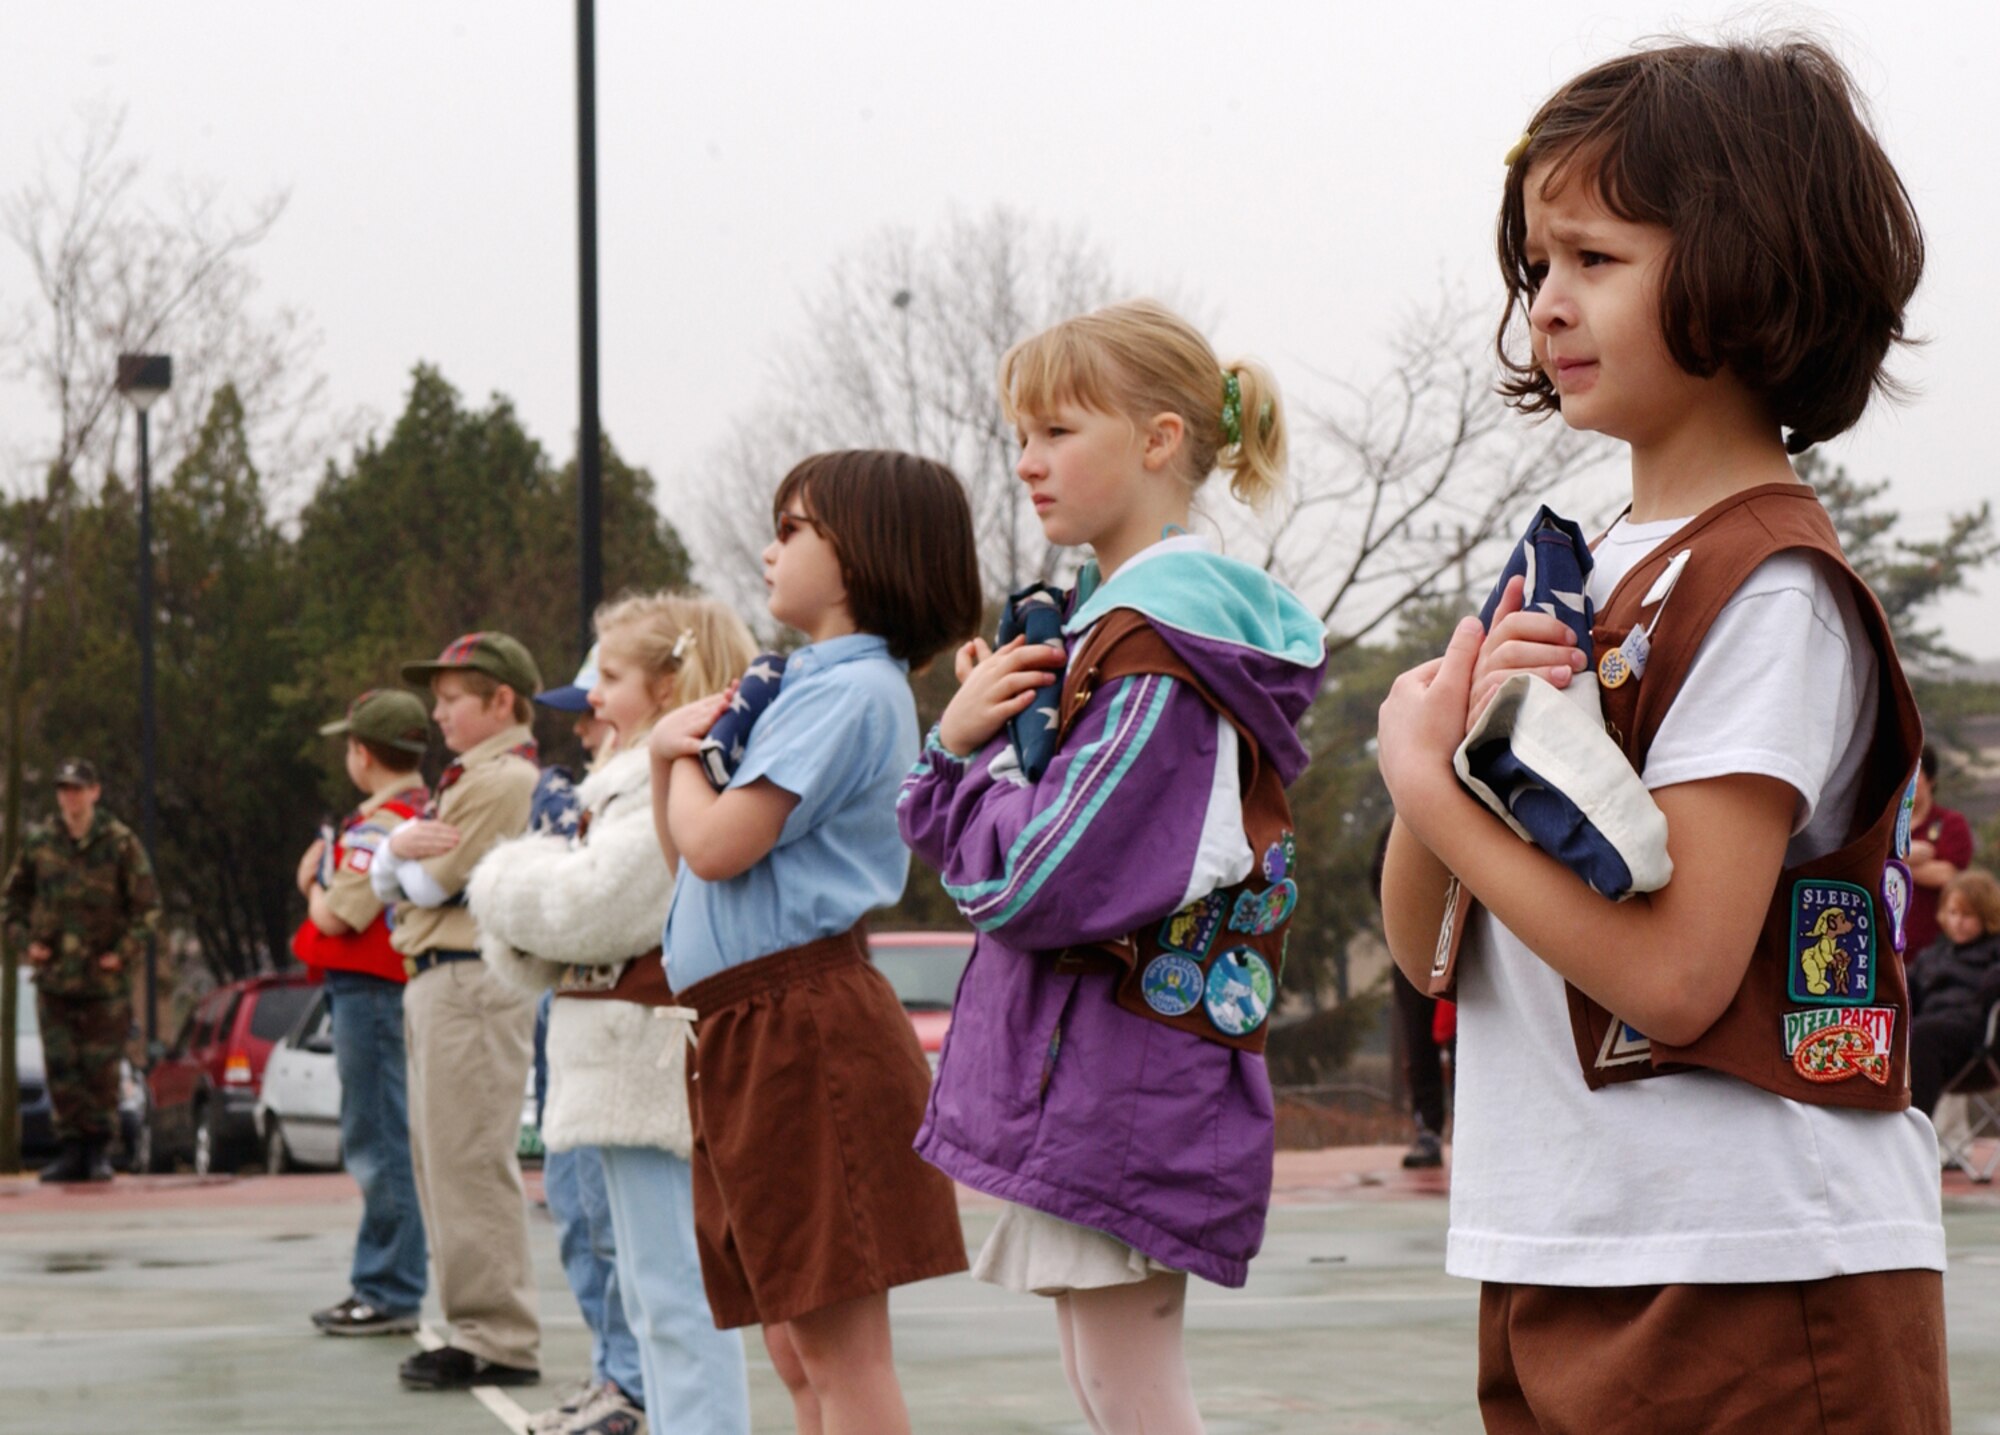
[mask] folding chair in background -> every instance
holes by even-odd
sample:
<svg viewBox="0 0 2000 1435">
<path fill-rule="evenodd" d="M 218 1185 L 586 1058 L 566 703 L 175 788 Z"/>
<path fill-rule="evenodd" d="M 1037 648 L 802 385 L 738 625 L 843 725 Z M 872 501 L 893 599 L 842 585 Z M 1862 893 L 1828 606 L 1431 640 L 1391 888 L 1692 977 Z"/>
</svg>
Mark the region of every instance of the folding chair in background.
<svg viewBox="0 0 2000 1435">
<path fill-rule="evenodd" d="M 1982 1166 L 1975 1158 L 1975 1143 L 1983 1137 L 2000 1138 L 2000 1049 L 2000 1003 L 1996 1003 L 1988 1010 L 1981 1049 L 1943 1086 L 1943 1094 L 1966 1097 L 1968 1121 L 1965 1130 L 1941 1141 L 1943 1164 L 1957 1167 L 1976 1183 L 1990 1183 L 2000 1165 L 2000 1144 L 1989 1154 Z"/>
</svg>

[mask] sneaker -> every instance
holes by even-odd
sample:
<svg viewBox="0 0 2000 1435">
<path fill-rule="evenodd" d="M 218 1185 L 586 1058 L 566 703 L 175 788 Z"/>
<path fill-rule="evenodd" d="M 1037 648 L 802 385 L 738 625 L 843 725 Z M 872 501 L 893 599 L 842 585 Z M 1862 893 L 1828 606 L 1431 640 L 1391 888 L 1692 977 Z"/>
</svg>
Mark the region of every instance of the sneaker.
<svg viewBox="0 0 2000 1435">
<path fill-rule="evenodd" d="M 323 1328 L 331 1321 L 342 1316 L 352 1307 L 361 1303 L 358 1296 L 352 1294 L 330 1307 L 312 1312 L 310 1316 L 311 1322 L 317 1327 Z"/>
<path fill-rule="evenodd" d="M 602 1388 L 586 1376 L 568 1390 L 557 1404 L 528 1418 L 524 1427 L 527 1435 L 560 1435 L 580 1413 L 594 1403 L 600 1395 Z"/>
<path fill-rule="evenodd" d="M 563 1431 L 563 1435 L 644 1435 L 648 1428 L 645 1414 L 615 1382 L 607 1381 L 592 1404 L 584 1409 Z"/>
<path fill-rule="evenodd" d="M 405 1360 L 399 1368 L 399 1378 L 407 1388 L 423 1390 L 466 1390 L 478 1386 L 524 1386 L 539 1383 L 540 1374 L 537 1368 L 507 1366 L 478 1357 L 467 1351 L 447 1345 L 434 1350 L 424 1351 Z"/>
<path fill-rule="evenodd" d="M 1440 1167 L 1443 1163 L 1442 1144 L 1438 1135 L 1427 1129 L 1420 1129 L 1416 1138 L 1402 1158 L 1401 1164 L 1404 1169 L 1427 1169 Z"/>
<path fill-rule="evenodd" d="M 351 1297 L 338 1307 L 315 1315 L 315 1323 L 323 1333 L 335 1336 L 367 1336 L 414 1333 L 419 1320 L 416 1311 L 392 1314 L 356 1297 Z"/>
</svg>

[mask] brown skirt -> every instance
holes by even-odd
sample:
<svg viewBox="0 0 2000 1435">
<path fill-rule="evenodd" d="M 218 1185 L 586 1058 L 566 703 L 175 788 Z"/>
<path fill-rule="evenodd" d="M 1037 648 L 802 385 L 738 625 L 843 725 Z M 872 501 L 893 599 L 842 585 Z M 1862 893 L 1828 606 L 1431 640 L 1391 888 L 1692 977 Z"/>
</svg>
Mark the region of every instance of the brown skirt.
<svg viewBox="0 0 2000 1435">
<path fill-rule="evenodd" d="M 1905 1269 L 1793 1283 L 1675 1285 L 1594 1289 L 1486 1283 L 1480 1296 L 1478 1397 L 1487 1435 L 1678 1435 L 1942 1435 L 1950 1429 L 1941 1274 Z"/>
<path fill-rule="evenodd" d="M 885 978 L 870 964 L 858 929 L 731 968 L 676 995 L 698 1015 L 697 1042 L 688 1070 L 696 1231 L 705 1287 L 719 1329 L 783 1322 L 837 1303 L 968 1268 L 952 1183 L 911 1149 L 927 1100 L 930 1072 L 907 1017 Z"/>
</svg>

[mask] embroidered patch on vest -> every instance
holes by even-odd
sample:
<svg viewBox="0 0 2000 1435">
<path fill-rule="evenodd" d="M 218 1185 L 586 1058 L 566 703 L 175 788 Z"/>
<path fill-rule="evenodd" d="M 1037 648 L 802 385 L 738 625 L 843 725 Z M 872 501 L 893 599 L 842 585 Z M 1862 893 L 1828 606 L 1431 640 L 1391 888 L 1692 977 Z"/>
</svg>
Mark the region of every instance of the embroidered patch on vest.
<svg viewBox="0 0 2000 1435">
<path fill-rule="evenodd" d="M 1912 826 L 1917 787 L 1918 775 L 1913 773 L 1902 797 L 1895 826 L 1893 855 L 1907 862 L 1911 847 Z"/>
<path fill-rule="evenodd" d="M 1167 917 L 1162 924 L 1158 939 L 1161 946 L 1192 956 L 1198 960 L 1206 957 L 1222 921 L 1227 903 L 1221 891 L 1213 891 Z"/>
<path fill-rule="evenodd" d="M 1274 995 L 1275 982 L 1270 966 L 1258 952 L 1248 947 L 1234 947 L 1216 956 L 1207 975 L 1204 1000 L 1209 1019 L 1217 1029 L 1231 1036 L 1242 1036 L 1257 1029 L 1267 1020 Z"/>
<path fill-rule="evenodd" d="M 1905 951 L 1907 942 L 1906 921 L 1912 900 L 1914 883 L 1910 870 L 1904 861 L 1892 858 L 1886 862 L 1882 878 L 1882 895 L 1893 949 L 1899 954 Z"/>
<path fill-rule="evenodd" d="M 1821 1084 L 1843 1081 L 1860 1075 L 1877 1085 L 1887 1085 L 1896 1013 L 1892 1007 L 1857 1007 L 1844 1009 L 1788 1012 L 1783 1015 L 1784 1049 L 1799 1077 Z"/>
<path fill-rule="evenodd" d="M 1169 953 L 1155 957 L 1147 966 L 1142 976 L 1142 995 L 1149 1008 L 1163 1016 L 1178 1017 L 1192 1011 L 1202 998 L 1204 982 L 1200 966 L 1188 957 Z"/>
<path fill-rule="evenodd" d="M 1295 908 L 1298 894 L 1296 884 L 1289 878 L 1259 892 L 1246 891 L 1239 893 L 1229 924 L 1230 931 L 1254 935 L 1268 934 L 1286 922 Z"/>
<path fill-rule="evenodd" d="M 372 865 L 373 853 L 366 848 L 355 846 L 349 849 L 345 864 L 348 869 L 356 873 L 367 873 Z"/>
<path fill-rule="evenodd" d="M 1866 1006 L 1874 998 L 1876 945 L 1873 897 L 1865 888 L 1850 882 L 1806 879 L 1795 883 L 1792 901 L 1792 942 L 1788 989 L 1792 1001 L 1832 1006 Z"/>
<path fill-rule="evenodd" d="M 1596 1067 L 1602 1069 L 1649 1061 L 1651 1056 L 1650 1040 L 1635 1028 L 1614 1017 L 1608 1026 L 1596 1060 Z"/>
<path fill-rule="evenodd" d="M 1286 880 L 1296 861 L 1296 836 L 1288 830 L 1266 850 L 1262 862 L 1262 870 L 1267 882 L 1276 883 Z"/>
</svg>

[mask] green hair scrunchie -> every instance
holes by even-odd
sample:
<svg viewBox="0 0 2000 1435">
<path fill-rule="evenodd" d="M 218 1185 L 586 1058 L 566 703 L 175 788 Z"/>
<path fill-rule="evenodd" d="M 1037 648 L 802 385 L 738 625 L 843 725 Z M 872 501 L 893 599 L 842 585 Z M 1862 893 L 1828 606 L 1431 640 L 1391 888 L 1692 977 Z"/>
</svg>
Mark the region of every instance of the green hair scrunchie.
<svg viewBox="0 0 2000 1435">
<path fill-rule="evenodd" d="M 1233 373 L 1225 373 L 1223 377 L 1223 402 L 1221 416 L 1221 431 L 1225 446 L 1241 445 L 1242 439 L 1242 408 L 1239 378 Z"/>
</svg>

